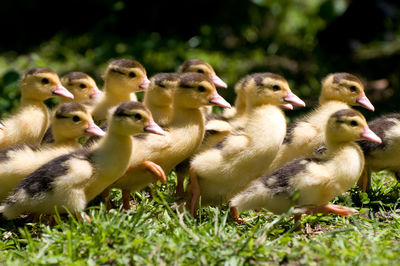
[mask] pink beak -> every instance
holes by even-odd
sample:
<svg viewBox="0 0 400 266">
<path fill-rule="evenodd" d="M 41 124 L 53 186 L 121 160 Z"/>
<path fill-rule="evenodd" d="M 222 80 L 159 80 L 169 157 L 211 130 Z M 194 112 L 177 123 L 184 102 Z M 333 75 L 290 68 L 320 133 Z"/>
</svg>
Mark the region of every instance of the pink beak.
<svg viewBox="0 0 400 266">
<path fill-rule="evenodd" d="M 231 105 L 222 97 L 215 91 L 212 97 L 209 101 L 210 104 L 213 104 L 222 107 L 227 108 L 231 108 Z"/>
<path fill-rule="evenodd" d="M 147 89 L 148 89 L 150 82 L 150 81 L 146 76 L 143 81 L 139 86 L 139 88 L 144 90 Z"/>
<path fill-rule="evenodd" d="M 371 130 L 367 127 L 364 127 L 364 130 L 362 134 L 361 133 L 361 138 L 367 140 L 374 142 L 381 143 L 382 143 L 382 141 L 380 137 L 378 136 Z"/>
<path fill-rule="evenodd" d="M 211 74 L 211 79 L 215 86 L 219 87 L 226 88 L 228 87 L 226 83 L 214 73 Z"/>
<path fill-rule="evenodd" d="M 0 128 L 1 130 L 5 130 L 6 129 L 4 125 L 4 123 L 3 125 L 0 121 Z"/>
<path fill-rule="evenodd" d="M 56 87 L 56 89 L 52 91 L 53 94 L 61 96 L 72 99 L 74 99 L 74 95 L 70 92 L 64 87 L 60 84 L 59 83 Z"/>
<path fill-rule="evenodd" d="M 145 131 L 160 135 L 166 135 L 166 133 L 158 124 L 153 121 L 150 121 L 148 125 L 144 128 Z"/>
<path fill-rule="evenodd" d="M 375 109 L 371 102 L 370 101 L 366 96 L 364 93 L 360 96 L 360 98 L 356 100 L 356 104 L 357 103 L 363 107 L 369 110 L 374 111 Z"/>
<path fill-rule="evenodd" d="M 94 87 L 93 90 L 92 94 L 90 96 L 91 99 L 94 99 L 99 97 L 104 93 L 101 91 L 96 87 Z"/>
<path fill-rule="evenodd" d="M 300 98 L 290 91 L 288 91 L 288 93 L 286 97 L 284 97 L 284 101 L 289 102 L 287 103 L 293 104 L 297 106 L 301 106 L 303 107 L 305 106 L 305 102 L 300 99 Z"/>
<path fill-rule="evenodd" d="M 286 104 L 282 104 L 281 107 L 285 109 L 292 110 L 293 110 L 293 105 L 288 103 Z"/>
<path fill-rule="evenodd" d="M 88 128 L 84 131 L 87 133 L 88 133 L 92 135 L 99 136 L 104 136 L 107 134 L 104 131 L 92 122 L 89 122 L 88 124 Z"/>
</svg>

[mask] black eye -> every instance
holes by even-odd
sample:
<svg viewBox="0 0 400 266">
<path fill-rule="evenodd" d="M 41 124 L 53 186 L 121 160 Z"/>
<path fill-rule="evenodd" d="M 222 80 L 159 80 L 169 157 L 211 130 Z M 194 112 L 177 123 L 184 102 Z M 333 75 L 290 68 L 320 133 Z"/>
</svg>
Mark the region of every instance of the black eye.
<svg viewBox="0 0 400 266">
<path fill-rule="evenodd" d="M 204 70 L 200 69 L 199 70 L 198 68 L 197 73 L 204 73 Z"/>
<path fill-rule="evenodd" d="M 81 83 L 79 86 L 79 87 L 83 89 L 87 87 L 86 85 Z"/>
<path fill-rule="evenodd" d="M 139 120 L 142 119 L 142 115 L 138 113 L 137 113 L 134 115 L 135 119 Z"/>
<path fill-rule="evenodd" d="M 353 127 L 358 126 L 358 123 L 354 120 L 353 119 L 350 123 L 351 126 Z"/>
<path fill-rule="evenodd" d="M 350 86 L 349 88 L 351 92 L 356 92 L 357 90 L 356 86 Z"/>
<path fill-rule="evenodd" d="M 199 86 L 198 89 L 199 92 L 205 92 L 206 90 L 207 89 L 203 86 Z"/>
<path fill-rule="evenodd" d="M 41 83 L 44 84 L 48 84 L 49 83 L 49 79 L 45 78 L 42 78 Z"/>
<path fill-rule="evenodd" d="M 129 77 L 133 78 L 137 76 L 136 75 L 134 72 L 129 72 L 128 76 L 129 74 Z"/>
<path fill-rule="evenodd" d="M 274 91 L 278 91 L 282 89 L 281 88 L 279 85 L 273 85 L 272 88 Z"/>
<path fill-rule="evenodd" d="M 76 116 L 73 116 L 72 119 L 74 122 L 79 122 L 81 120 L 80 117 Z"/>
</svg>

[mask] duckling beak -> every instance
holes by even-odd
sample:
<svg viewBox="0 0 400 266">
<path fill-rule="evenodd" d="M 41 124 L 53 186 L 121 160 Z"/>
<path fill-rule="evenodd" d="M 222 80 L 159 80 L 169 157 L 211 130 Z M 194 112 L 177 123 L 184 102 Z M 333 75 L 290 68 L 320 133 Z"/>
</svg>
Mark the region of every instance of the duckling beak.
<svg viewBox="0 0 400 266">
<path fill-rule="evenodd" d="M 166 135 L 166 132 L 156 123 L 154 121 L 150 121 L 148 125 L 144 128 L 144 131 L 149 132 L 160 135 Z"/>
<path fill-rule="evenodd" d="M 284 97 L 284 101 L 294 105 L 299 106 L 305 107 L 306 106 L 305 102 L 300 99 L 300 98 L 290 91 L 289 90 L 286 97 Z"/>
<path fill-rule="evenodd" d="M 367 127 L 364 127 L 364 130 L 360 137 L 363 139 L 368 140 L 373 142 L 382 143 L 382 141 L 380 137 L 378 136 L 371 130 Z"/>
<path fill-rule="evenodd" d="M 215 91 L 212 96 L 212 97 L 209 101 L 210 104 L 213 104 L 222 107 L 227 108 L 231 108 L 231 105 L 222 97 Z"/>
<path fill-rule="evenodd" d="M 94 99 L 99 97 L 104 93 L 101 91 L 96 87 L 94 87 L 93 90 L 92 94 L 90 96 L 91 99 Z"/>
<path fill-rule="evenodd" d="M 90 135 L 101 136 L 105 136 L 106 134 L 103 130 L 92 122 L 89 122 L 88 124 L 88 128 L 84 131 L 87 133 L 92 134 Z"/>
<path fill-rule="evenodd" d="M 363 107 L 369 110 L 374 111 L 375 109 L 371 102 L 370 101 L 363 92 L 359 99 L 356 100 L 356 104 L 357 103 Z"/>
<path fill-rule="evenodd" d="M 293 110 L 293 105 L 288 103 L 286 104 L 282 104 L 281 107 L 285 109 L 292 110 Z"/>
<path fill-rule="evenodd" d="M 74 99 L 74 95 L 70 92 L 64 87 L 60 84 L 58 84 L 55 89 L 55 90 L 52 91 L 53 94 L 61 96 L 72 99 Z"/>
<path fill-rule="evenodd" d="M 150 82 L 150 81 L 146 76 L 143 81 L 139 86 L 139 88 L 144 90 L 147 89 L 148 89 Z"/>
<path fill-rule="evenodd" d="M 211 79 L 215 86 L 223 88 L 227 88 L 228 87 L 226 83 L 214 73 L 211 74 Z"/>
</svg>

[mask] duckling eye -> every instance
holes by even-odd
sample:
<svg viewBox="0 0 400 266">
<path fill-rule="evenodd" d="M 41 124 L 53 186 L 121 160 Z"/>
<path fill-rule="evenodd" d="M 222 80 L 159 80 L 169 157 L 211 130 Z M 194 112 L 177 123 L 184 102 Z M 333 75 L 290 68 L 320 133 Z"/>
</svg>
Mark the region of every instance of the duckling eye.
<svg viewBox="0 0 400 266">
<path fill-rule="evenodd" d="M 134 115 L 135 119 L 140 120 L 142 119 L 142 115 L 138 113 L 137 113 Z"/>
<path fill-rule="evenodd" d="M 198 68 L 197 73 L 204 73 L 204 70 L 200 69 L 199 70 Z"/>
<path fill-rule="evenodd" d="M 353 127 L 358 126 L 358 123 L 354 120 L 353 119 L 350 123 L 351 126 Z"/>
<path fill-rule="evenodd" d="M 79 87 L 83 89 L 87 87 L 86 85 L 81 83 L 79 86 Z"/>
<path fill-rule="evenodd" d="M 279 85 L 273 85 L 272 88 L 274 91 L 278 91 L 282 89 L 281 88 Z"/>
<path fill-rule="evenodd" d="M 205 92 L 206 90 L 207 89 L 203 86 L 199 86 L 198 89 L 199 92 Z"/>
<path fill-rule="evenodd" d="M 134 72 L 129 72 L 128 76 L 129 74 L 129 77 L 133 78 L 137 76 L 136 75 Z"/>
<path fill-rule="evenodd" d="M 49 83 L 49 79 L 45 78 L 42 78 L 41 83 L 44 84 L 48 84 Z"/>
<path fill-rule="evenodd" d="M 351 92 L 356 92 L 357 90 L 356 86 L 352 85 L 354 86 L 350 86 L 349 88 Z"/>
<path fill-rule="evenodd" d="M 74 122 L 79 122 L 81 119 L 77 116 L 73 116 L 72 119 Z"/>
</svg>

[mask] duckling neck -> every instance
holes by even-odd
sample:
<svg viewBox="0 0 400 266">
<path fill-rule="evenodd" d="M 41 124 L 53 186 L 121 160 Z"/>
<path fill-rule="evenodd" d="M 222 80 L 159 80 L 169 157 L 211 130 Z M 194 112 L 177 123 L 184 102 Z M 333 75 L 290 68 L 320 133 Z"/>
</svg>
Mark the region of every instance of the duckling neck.
<svg viewBox="0 0 400 266">
<path fill-rule="evenodd" d="M 122 135 L 115 132 L 111 126 L 108 133 L 105 137 L 103 141 L 91 154 L 91 161 L 95 168 L 94 180 L 92 180 L 91 184 L 86 187 L 86 195 L 89 200 L 93 198 L 123 175 L 123 173 L 127 170 L 131 154 L 133 149 L 132 146 L 132 136 Z"/>
<path fill-rule="evenodd" d="M 172 109 L 171 105 L 162 104 L 158 104 L 153 102 L 146 97 L 144 99 L 144 105 L 151 111 L 154 121 L 160 125 L 167 125 L 169 122 L 172 116 Z"/>
<path fill-rule="evenodd" d="M 20 101 L 20 106 L 22 107 L 33 106 L 37 106 L 41 108 L 45 108 L 47 112 L 47 108 L 46 106 L 43 102 L 43 101 L 35 99 L 30 98 L 22 97 Z"/>
<path fill-rule="evenodd" d="M 113 85 L 109 83 L 106 82 L 105 86 L 104 84 L 104 99 L 108 101 L 114 105 L 116 105 L 124 101 L 132 100 L 131 99 L 131 91 L 129 90 L 124 90 L 120 88 L 113 88 Z M 118 91 L 118 93 L 115 92 Z"/>
<path fill-rule="evenodd" d="M 245 129 L 253 140 L 253 144 L 257 147 L 264 149 L 267 147 L 278 149 L 279 146 L 283 141 L 286 129 L 286 123 L 284 115 L 280 108 L 274 105 L 262 105 L 260 106 L 254 107 L 250 110 L 247 111 L 248 119 Z"/>
</svg>

